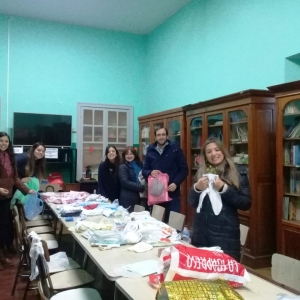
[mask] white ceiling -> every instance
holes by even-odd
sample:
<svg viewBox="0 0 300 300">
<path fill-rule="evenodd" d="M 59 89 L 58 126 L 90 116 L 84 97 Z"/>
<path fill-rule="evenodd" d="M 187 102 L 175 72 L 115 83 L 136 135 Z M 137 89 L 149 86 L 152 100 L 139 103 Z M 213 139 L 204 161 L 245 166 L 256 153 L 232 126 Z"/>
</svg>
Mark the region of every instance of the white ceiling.
<svg viewBox="0 0 300 300">
<path fill-rule="evenodd" d="M 0 0 L 0 13 L 5 15 L 26 17 L 37 19 L 85 26 L 117 31 L 128 32 L 138 34 L 148 34 L 191 1 L 192 0 Z"/>
</svg>

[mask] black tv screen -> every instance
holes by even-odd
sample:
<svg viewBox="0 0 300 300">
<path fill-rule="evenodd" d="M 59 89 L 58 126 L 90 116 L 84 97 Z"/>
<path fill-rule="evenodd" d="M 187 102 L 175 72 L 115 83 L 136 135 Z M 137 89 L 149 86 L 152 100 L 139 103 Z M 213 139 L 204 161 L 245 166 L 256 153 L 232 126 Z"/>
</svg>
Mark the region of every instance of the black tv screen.
<svg viewBox="0 0 300 300">
<path fill-rule="evenodd" d="M 62 147 L 71 147 L 72 121 L 72 116 L 68 115 L 56 115 L 46 114 L 30 113 L 14 112 L 13 127 L 13 145 L 20 146 L 30 146 L 37 142 L 41 142 L 45 144 L 45 146 Z"/>
</svg>

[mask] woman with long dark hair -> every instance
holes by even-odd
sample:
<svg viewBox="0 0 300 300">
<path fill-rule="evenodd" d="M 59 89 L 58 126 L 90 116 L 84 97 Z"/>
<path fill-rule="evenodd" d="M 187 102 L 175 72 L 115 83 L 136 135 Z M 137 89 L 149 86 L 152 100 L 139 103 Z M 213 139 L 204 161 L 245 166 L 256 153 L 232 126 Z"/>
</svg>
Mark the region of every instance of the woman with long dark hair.
<svg viewBox="0 0 300 300">
<path fill-rule="evenodd" d="M 145 190 L 145 186 L 141 184 L 138 178 L 140 172 L 142 168 L 142 163 L 137 152 L 135 148 L 127 145 L 123 151 L 122 156 L 122 164 L 119 170 L 119 176 L 121 184 L 121 190 L 120 199 L 119 203 L 125 208 L 128 208 L 128 211 L 131 212 L 134 210 L 134 205 L 141 203 L 140 193 Z"/>
<path fill-rule="evenodd" d="M 45 170 L 46 168 L 46 163 L 45 154 L 46 148 L 44 144 L 40 142 L 36 142 L 38 143 L 33 144 L 30 149 L 28 153 L 20 154 L 16 155 L 16 160 L 18 175 L 24 183 L 29 182 L 31 177 L 36 177 L 40 181 L 46 178 L 46 174 Z"/>
<path fill-rule="evenodd" d="M 105 154 L 105 160 L 100 163 L 98 171 L 98 193 L 112 201 L 119 199 L 120 195 L 120 182 L 118 174 L 119 170 L 120 162 L 120 156 L 119 152 L 115 146 L 111 145 L 106 147 Z"/>
<path fill-rule="evenodd" d="M 11 239 L 8 235 L 12 233 L 8 229 L 11 225 L 11 218 L 10 203 L 11 201 L 13 188 L 14 186 L 21 191 L 25 195 L 29 193 L 34 195 L 35 191 L 29 189 L 20 179 L 17 174 L 14 156 L 13 147 L 9 135 L 5 132 L 0 132 L 0 270 L 3 270 L 5 264 L 11 264 L 11 260 L 7 256 L 6 248 L 7 242 Z"/>
<path fill-rule="evenodd" d="M 192 244 L 197 247 L 209 247 L 218 246 L 227 254 L 239 261 L 240 259 L 240 235 L 238 210 L 246 210 L 250 209 L 251 205 L 250 191 L 246 167 L 241 166 L 237 167 L 226 149 L 220 140 L 215 138 L 209 138 L 204 144 L 201 151 L 201 165 L 196 175 L 196 182 L 193 186 L 190 191 L 188 200 L 191 206 L 198 207 L 199 212 L 195 212 L 193 229 Z M 209 194 L 206 194 L 203 199 L 202 205 L 199 205 L 199 200 L 201 193 L 205 191 L 209 186 L 209 178 L 205 174 L 215 174 L 212 184 L 214 190 L 220 195 L 221 201 L 221 209 L 220 213 L 216 215 L 213 208 L 217 203 L 212 203 L 213 199 L 210 199 Z"/>
</svg>

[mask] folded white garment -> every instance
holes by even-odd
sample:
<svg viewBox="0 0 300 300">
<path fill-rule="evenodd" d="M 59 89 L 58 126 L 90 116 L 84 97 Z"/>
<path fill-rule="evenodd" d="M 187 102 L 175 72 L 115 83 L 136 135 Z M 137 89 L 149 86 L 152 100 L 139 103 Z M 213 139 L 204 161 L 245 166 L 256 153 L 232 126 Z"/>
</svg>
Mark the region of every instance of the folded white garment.
<svg viewBox="0 0 300 300">
<path fill-rule="evenodd" d="M 202 207 L 203 201 L 205 196 L 208 194 L 211 202 L 212 208 L 214 212 L 215 215 L 219 215 L 222 209 L 222 202 L 220 194 L 213 188 L 213 183 L 216 177 L 218 177 L 218 175 L 217 175 L 209 173 L 208 174 L 204 174 L 203 177 L 207 177 L 209 181 L 209 185 L 207 189 L 201 192 L 199 199 L 199 203 L 197 209 L 197 213 L 199 213 Z"/>
</svg>

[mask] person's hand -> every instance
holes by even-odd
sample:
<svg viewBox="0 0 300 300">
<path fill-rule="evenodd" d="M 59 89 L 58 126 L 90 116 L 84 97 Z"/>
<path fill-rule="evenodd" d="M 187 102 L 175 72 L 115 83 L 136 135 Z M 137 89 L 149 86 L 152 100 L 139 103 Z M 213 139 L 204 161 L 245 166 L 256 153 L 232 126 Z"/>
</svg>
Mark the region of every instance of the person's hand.
<svg viewBox="0 0 300 300">
<path fill-rule="evenodd" d="M 206 177 L 200 177 L 202 178 L 198 179 L 197 184 L 196 182 L 195 187 L 197 190 L 201 190 L 202 191 L 208 188 L 209 182 L 208 177 L 204 176 Z"/>
<path fill-rule="evenodd" d="M 213 186 L 216 191 L 218 191 L 223 187 L 225 183 L 217 176 L 216 178 L 215 176 L 215 179 L 213 183 Z"/>
<path fill-rule="evenodd" d="M 4 188 L 0 188 L 0 195 L 4 195 L 4 196 L 8 194 L 9 192 L 10 191 Z"/>
<path fill-rule="evenodd" d="M 35 190 L 31 190 L 27 193 L 30 194 L 36 194 L 36 191 Z"/>
<path fill-rule="evenodd" d="M 28 183 L 29 182 L 31 178 L 29 177 L 25 177 L 20 180 L 24 183 Z"/>
<path fill-rule="evenodd" d="M 151 176 L 155 178 L 157 177 L 157 175 L 161 172 L 158 170 L 154 170 L 151 172 Z"/>
<path fill-rule="evenodd" d="M 176 187 L 177 189 L 177 185 L 174 183 L 170 184 L 168 187 L 168 191 L 172 192 L 175 191 Z"/>
</svg>

